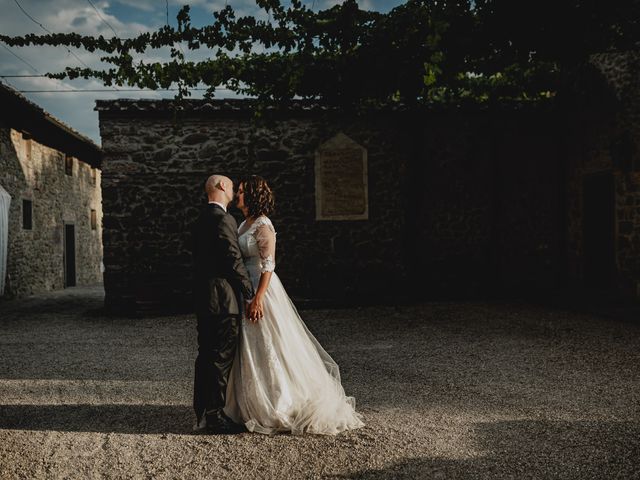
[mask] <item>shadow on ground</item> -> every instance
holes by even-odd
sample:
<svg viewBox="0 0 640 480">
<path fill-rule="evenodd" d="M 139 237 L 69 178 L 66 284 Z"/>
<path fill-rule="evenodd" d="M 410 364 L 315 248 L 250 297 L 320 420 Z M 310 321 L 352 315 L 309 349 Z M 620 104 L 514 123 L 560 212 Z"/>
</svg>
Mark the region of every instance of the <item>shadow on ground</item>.
<svg viewBox="0 0 640 480">
<path fill-rule="evenodd" d="M 139 434 L 192 434 L 193 412 L 191 408 L 183 406 L 155 405 L 0 405 L 0 429 L 15 430 L 114 433 Z"/>
<path fill-rule="evenodd" d="M 190 435 L 193 417 L 190 405 L 196 344 L 194 316 L 184 315 L 137 319 L 106 318 L 89 313 L 102 303 L 102 290 L 77 291 L 0 304 L 0 478 L 87 478 L 95 475 L 112 478 L 276 478 L 405 479 L 476 479 L 497 478 L 563 479 L 640 478 L 640 324 L 610 318 L 524 304 L 438 303 L 401 307 L 334 309 L 301 312 L 305 323 L 340 366 L 345 391 L 356 398 L 367 427 L 335 437 L 238 435 L 194 437 Z M 124 434 L 105 444 L 102 435 Z M 96 468 L 96 455 L 103 462 Z"/>
<path fill-rule="evenodd" d="M 544 478 L 578 479 L 595 478 L 640 478 L 640 466 L 634 459 L 640 458 L 640 422 L 576 422 L 554 421 L 509 421 L 503 422 L 474 424 L 478 453 L 475 458 L 456 459 L 438 458 L 421 458 L 407 459 L 382 469 L 369 469 L 346 475 L 338 475 L 330 478 L 341 479 L 381 480 L 386 479 L 424 479 Z"/>
<path fill-rule="evenodd" d="M 452 459 L 448 458 L 413 458 L 394 463 L 382 469 L 368 469 L 349 474 L 328 477 L 335 479 L 413 479 L 430 478 L 434 479 L 523 478 L 610 478 L 613 471 L 616 478 L 640 478 L 640 422 L 524 420 L 474 423 L 470 433 L 474 446 L 473 458 Z M 71 405 L 49 406 L 25 405 L 2 405 L 0 409 L 0 429 L 19 430 L 140 434 L 190 434 L 189 423 L 192 417 L 190 408 L 178 406 L 124 405 Z"/>
</svg>

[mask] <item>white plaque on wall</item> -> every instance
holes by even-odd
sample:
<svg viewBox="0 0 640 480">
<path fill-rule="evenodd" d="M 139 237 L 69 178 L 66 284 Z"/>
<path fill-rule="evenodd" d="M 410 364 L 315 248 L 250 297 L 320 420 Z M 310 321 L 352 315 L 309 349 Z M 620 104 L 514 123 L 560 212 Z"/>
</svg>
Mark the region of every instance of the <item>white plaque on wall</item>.
<svg viewBox="0 0 640 480">
<path fill-rule="evenodd" d="M 315 182 L 316 220 L 368 220 L 367 150 L 363 147 L 342 133 L 338 133 L 318 148 L 315 153 Z"/>
</svg>

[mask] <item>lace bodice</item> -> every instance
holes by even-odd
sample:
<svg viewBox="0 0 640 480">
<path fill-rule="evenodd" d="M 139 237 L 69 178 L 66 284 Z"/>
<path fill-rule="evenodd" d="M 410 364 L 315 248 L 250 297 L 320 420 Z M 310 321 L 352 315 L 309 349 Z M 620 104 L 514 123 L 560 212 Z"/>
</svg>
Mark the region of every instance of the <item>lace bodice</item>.
<svg viewBox="0 0 640 480">
<path fill-rule="evenodd" d="M 260 273 L 275 271 L 275 257 L 276 233 L 272 223 L 268 217 L 264 216 L 260 216 L 249 226 L 246 225 L 246 221 L 242 222 L 238 229 L 239 237 L 239 244 L 246 264 L 249 269 L 254 268 L 259 268 Z"/>
</svg>

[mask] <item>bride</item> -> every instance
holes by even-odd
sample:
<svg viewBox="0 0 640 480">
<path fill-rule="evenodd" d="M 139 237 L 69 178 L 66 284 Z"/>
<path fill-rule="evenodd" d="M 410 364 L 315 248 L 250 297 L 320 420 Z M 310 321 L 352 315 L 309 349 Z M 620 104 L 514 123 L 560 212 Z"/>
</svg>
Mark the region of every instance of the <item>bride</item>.
<svg viewBox="0 0 640 480">
<path fill-rule="evenodd" d="M 237 194 L 237 207 L 244 213 L 245 220 L 238 229 L 240 248 L 256 293 L 242 322 L 242 333 L 229 379 L 225 412 L 234 421 L 245 425 L 249 431 L 270 434 L 278 432 L 325 434 L 329 435 L 364 426 L 360 415 L 355 410 L 355 399 L 346 396 L 341 384 L 338 366 L 305 326 L 274 270 L 275 258 L 276 232 L 268 216 L 274 209 L 273 194 L 265 180 L 257 176 L 252 176 L 239 183 Z"/>
</svg>

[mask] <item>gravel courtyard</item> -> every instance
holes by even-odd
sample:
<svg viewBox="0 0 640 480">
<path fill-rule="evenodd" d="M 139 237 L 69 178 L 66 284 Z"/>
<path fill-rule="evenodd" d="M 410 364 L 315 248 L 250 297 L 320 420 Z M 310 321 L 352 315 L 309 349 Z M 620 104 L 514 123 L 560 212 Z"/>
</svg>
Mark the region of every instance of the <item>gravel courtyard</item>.
<svg viewBox="0 0 640 480">
<path fill-rule="evenodd" d="M 100 288 L 78 288 L 0 304 L 0 478 L 48 479 L 53 478 L 242 478 L 417 479 L 554 478 L 561 479 L 640 478 L 640 323 L 523 304 L 433 303 L 416 306 L 301 311 L 310 329 L 340 365 L 346 392 L 355 396 L 367 427 L 334 437 L 244 434 L 229 436 L 192 434 L 191 392 L 196 345 L 194 317 L 187 315 L 139 319 L 107 318 L 99 313 L 103 293 Z"/>
</svg>

